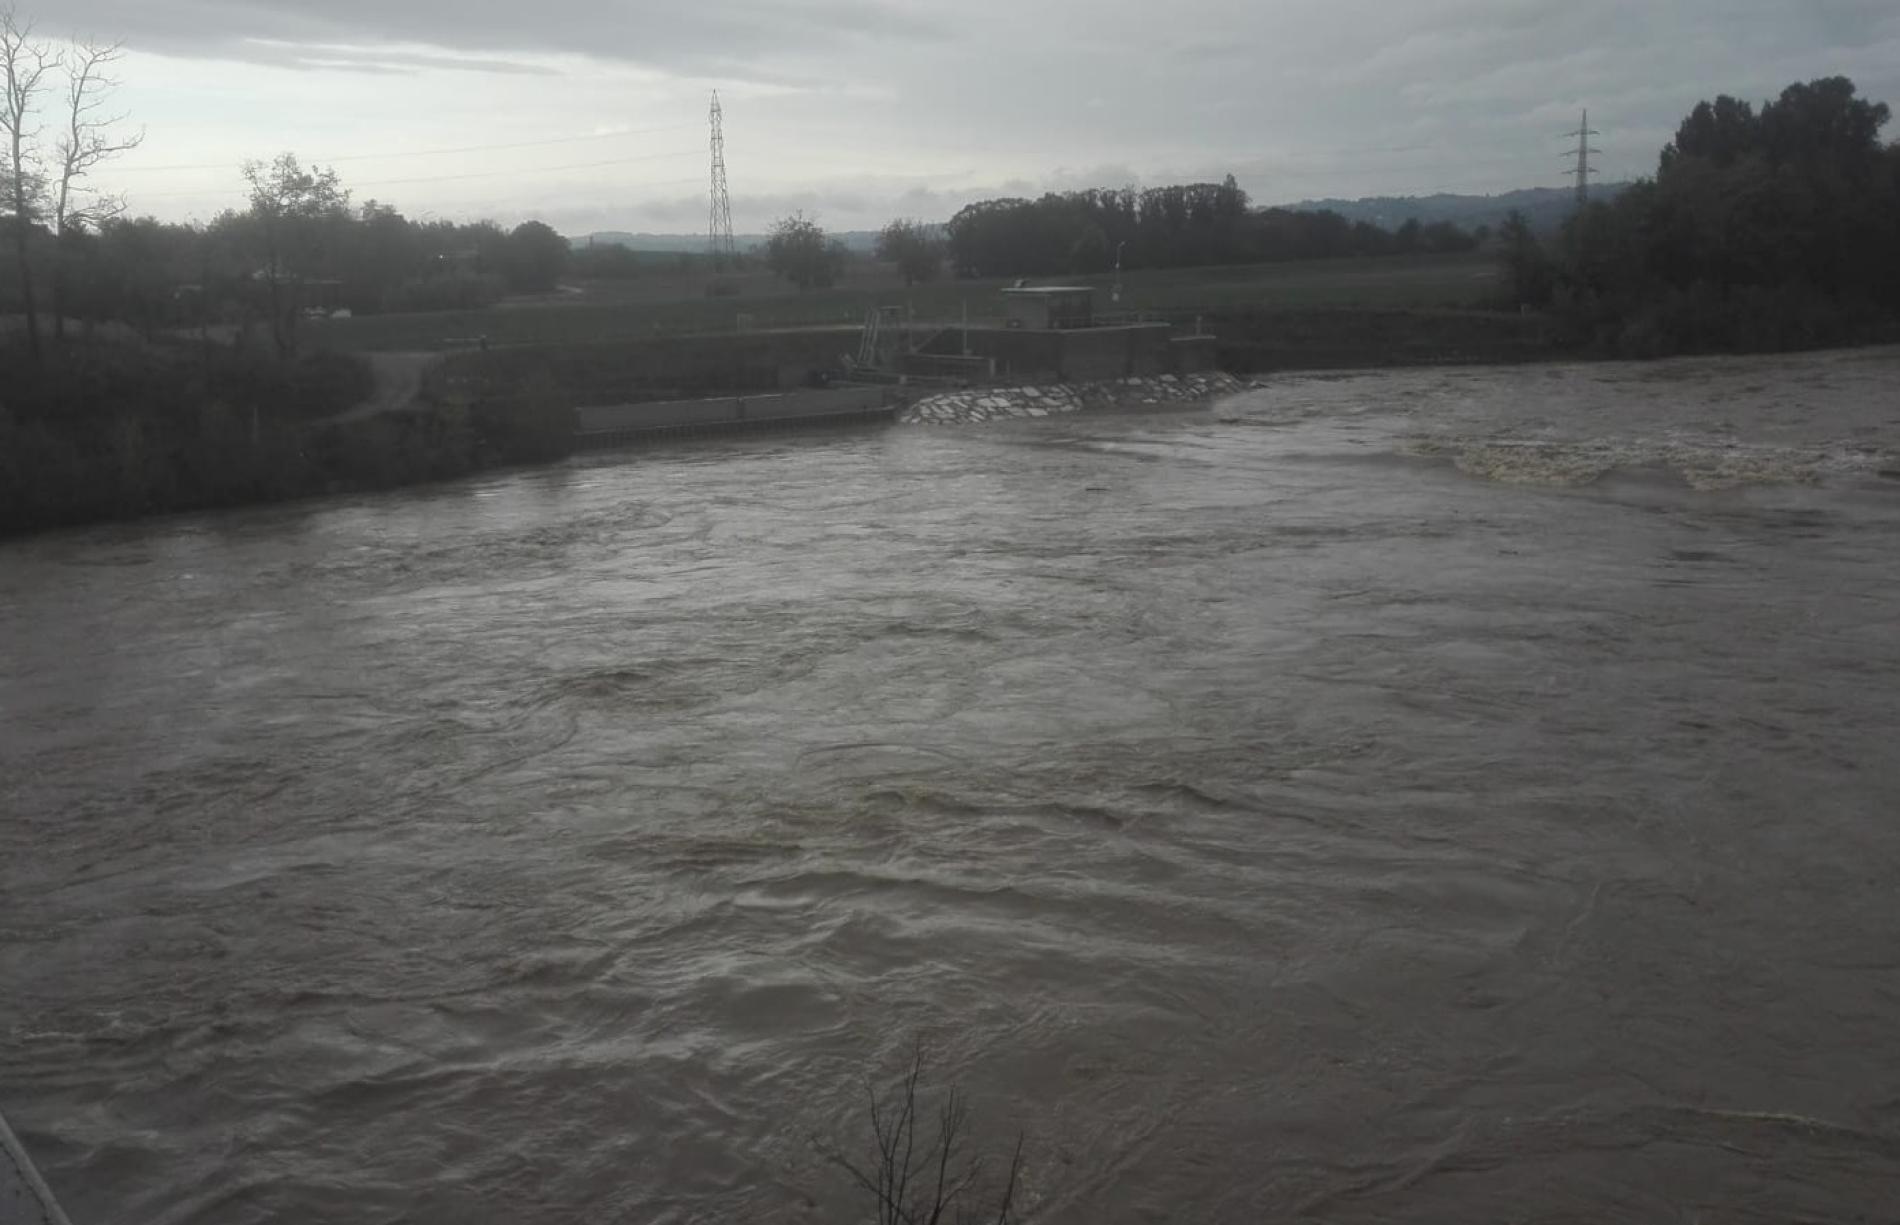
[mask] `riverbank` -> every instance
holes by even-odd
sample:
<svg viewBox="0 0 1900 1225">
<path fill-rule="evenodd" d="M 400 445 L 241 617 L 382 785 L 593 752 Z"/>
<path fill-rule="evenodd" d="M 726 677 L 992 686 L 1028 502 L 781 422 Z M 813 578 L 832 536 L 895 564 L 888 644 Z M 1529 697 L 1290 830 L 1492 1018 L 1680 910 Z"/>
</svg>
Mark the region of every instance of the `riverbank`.
<svg viewBox="0 0 1900 1225">
<path fill-rule="evenodd" d="M 453 354 L 377 354 L 376 363 L 400 365 L 401 380 L 371 382 L 358 357 L 321 353 L 287 368 L 241 361 L 215 346 L 129 349 L 61 389 L 8 387 L 0 404 L 0 536 L 87 522 L 251 504 L 456 478 L 492 468 L 565 459 L 580 445 L 577 412 L 589 404 L 635 405 L 723 393 L 751 396 L 814 383 L 856 339 L 848 329 L 822 328 L 727 336 L 679 337 L 635 343 L 540 345 Z M 1043 384 L 952 389 L 915 398 L 899 419 L 924 424 L 968 424 L 1005 417 L 1192 402 L 1230 394 L 1251 378 L 1308 371 L 1409 367 L 1515 366 L 1587 356 L 1558 343 L 1546 318 L 1478 311 L 1248 309 L 1206 315 L 1197 322 L 1218 336 L 1222 374 L 1161 376 L 1139 383 Z"/>
<path fill-rule="evenodd" d="M 555 405 L 528 402 L 453 404 L 415 402 L 357 415 L 348 412 L 372 395 L 373 380 L 359 357 L 319 353 L 288 363 L 261 360 L 223 347 L 137 343 L 104 347 L 39 365 L 9 364 L 10 382 L 0 392 L 0 536 L 90 522 L 253 504 L 451 478 L 493 466 L 558 459 L 573 450 L 573 414 Z"/>
<path fill-rule="evenodd" d="M 1279 371 L 1392 368 L 1450 365 L 1509 365 L 1573 359 L 1581 355 L 1577 347 L 1562 342 L 1552 320 L 1540 314 L 1460 309 L 1371 309 L 1293 310 L 1264 307 L 1237 307 L 1202 316 L 1200 324 L 1217 338 L 1217 364 L 1223 369 L 1241 376 Z"/>
<path fill-rule="evenodd" d="M 576 449 L 576 411 L 587 406 L 785 392 L 824 382 L 859 341 L 856 329 L 837 326 L 625 341 L 520 345 L 437 355 L 426 352 L 318 353 L 286 364 L 221 345 L 135 340 L 91 346 L 0 395 L 0 534 L 450 479 L 498 466 L 559 460 Z M 1225 357 L 1240 371 L 1446 360 L 1508 352 L 1525 326 L 1514 318 L 1471 311 L 1431 323 L 1410 311 L 1240 311 L 1207 316 L 1204 325 L 1229 333 Z M 1176 403 L 1182 388 L 1158 382 L 1142 391 L 1045 392 L 1043 406 L 1103 407 L 1119 399 Z M 983 402 L 1011 392 L 988 387 L 955 414 L 973 420 L 987 417 Z M 1185 394 L 1189 400 L 1226 393 L 1210 384 Z M 942 329 L 920 323 L 908 330 L 922 337 Z"/>
<path fill-rule="evenodd" d="M 1001 291 L 1014 285 L 1015 277 L 945 278 L 908 286 L 890 266 L 853 263 L 838 286 L 799 292 L 771 275 L 725 277 L 709 282 L 704 274 L 646 276 L 625 282 L 581 281 L 556 301 L 451 311 L 371 314 L 312 322 L 308 334 L 311 342 L 348 351 L 452 351 L 484 336 L 493 349 L 576 343 L 636 344 L 656 339 L 829 327 L 858 328 L 871 310 L 893 310 L 904 318 L 978 321 L 999 311 Z M 1107 303 L 1119 281 L 1120 295 L 1114 309 L 1182 319 L 1237 308 L 1301 310 L 1472 307 L 1497 296 L 1500 286 L 1498 262 L 1485 251 L 1453 254 L 1367 257 L 1162 269 L 1141 269 L 1066 276 L 1064 282 L 1094 288 L 1098 302 Z"/>
<path fill-rule="evenodd" d="M 430 367 L 423 381 L 424 394 L 442 400 L 512 400 L 536 398 L 580 405 L 782 390 L 814 383 L 822 374 L 842 368 L 845 354 L 856 351 L 861 333 L 851 325 L 761 331 L 524 344 L 448 353 Z M 1240 376 L 1280 370 L 1507 364 L 1563 359 L 1577 355 L 1554 340 L 1547 320 L 1540 316 L 1477 310 L 1275 308 L 1251 306 L 1160 316 L 1181 328 L 1215 335 L 1218 368 Z M 901 348 L 957 330 L 955 324 L 921 321 L 896 329 L 894 343 Z"/>
</svg>

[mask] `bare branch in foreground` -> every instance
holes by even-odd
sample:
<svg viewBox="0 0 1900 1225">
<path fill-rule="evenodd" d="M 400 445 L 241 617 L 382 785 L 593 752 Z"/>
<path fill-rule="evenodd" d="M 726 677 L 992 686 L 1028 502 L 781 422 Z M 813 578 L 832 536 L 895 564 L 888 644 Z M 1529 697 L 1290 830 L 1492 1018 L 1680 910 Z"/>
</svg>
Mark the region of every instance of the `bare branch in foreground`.
<svg viewBox="0 0 1900 1225">
<path fill-rule="evenodd" d="M 1009 1225 L 1017 1198 L 1023 1162 L 1024 1139 L 1018 1135 L 1005 1180 L 994 1201 L 994 1210 L 976 1205 L 983 1168 L 981 1155 L 969 1153 L 970 1118 L 967 1099 L 953 1087 L 945 1092 L 934 1114 L 934 1131 L 926 1131 L 921 1100 L 925 1094 L 926 1050 L 920 1041 L 904 1076 L 884 1097 L 868 1089 L 868 1111 L 872 1133 L 869 1160 L 858 1161 L 828 1144 L 819 1146 L 827 1161 L 841 1168 L 874 1202 L 877 1225 Z"/>
</svg>

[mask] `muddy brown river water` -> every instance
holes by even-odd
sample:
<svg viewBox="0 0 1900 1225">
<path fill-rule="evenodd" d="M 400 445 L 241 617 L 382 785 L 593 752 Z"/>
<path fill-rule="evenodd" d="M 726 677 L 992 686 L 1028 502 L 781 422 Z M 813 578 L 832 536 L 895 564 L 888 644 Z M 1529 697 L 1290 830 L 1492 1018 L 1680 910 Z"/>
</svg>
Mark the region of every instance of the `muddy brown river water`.
<svg viewBox="0 0 1900 1225">
<path fill-rule="evenodd" d="M 970 1099 L 986 1146 L 1027 1133 L 1026 1205 L 1034 1222 L 1888 1221 L 1900 1205 L 1900 353 L 1279 378 L 1204 411 L 691 444 L 396 493 L 77 531 L 0 544 L 0 1102 L 77 1223 L 850 1221 L 870 1215 L 819 1148 L 861 1135 L 866 1080 L 887 1081 L 918 1034 Z"/>
</svg>

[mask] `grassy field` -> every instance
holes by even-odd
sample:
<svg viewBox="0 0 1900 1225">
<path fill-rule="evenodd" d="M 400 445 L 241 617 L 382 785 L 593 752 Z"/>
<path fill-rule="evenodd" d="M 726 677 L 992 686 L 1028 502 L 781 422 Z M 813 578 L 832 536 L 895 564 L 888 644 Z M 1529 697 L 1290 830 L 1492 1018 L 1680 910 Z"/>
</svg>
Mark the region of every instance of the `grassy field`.
<svg viewBox="0 0 1900 1225">
<path fill-rule="evenodd" d="M 761 270 L 721 277 L 665 271 L 627 281 L 583 283 L 538 300 L 505 303 L 487 310 L 368 316 L 311 323 L 306 338 L 319 345 L 356 351 L 418 351 L 465 348 L 484 335 L 491 345 L 602 341 L 739 330 L 861 324 L 869 307 L 894 306 L 913 311 L 919 321 L 955 322 L 966 308 L 972 322 L 1000 315 L 1001 279 L 939 281 L 906 289 L 888 266 L 853 260 L 839 286 L 800 294 Z M 1113 274 L 1062 279 L 1098 288 L 1097 309 L 1151 312 L 1177 319 L 1235 308 L 1470 307 L 1495 292 L 1498 282 L 1496 258 L 1484 253 L 1457 255 L 1328 260 L 1248 266 L 1127 272 L 1119 309 L 1108 301 Z M 723 293 L 711 296 L 715 281 Z"/>
</svg>

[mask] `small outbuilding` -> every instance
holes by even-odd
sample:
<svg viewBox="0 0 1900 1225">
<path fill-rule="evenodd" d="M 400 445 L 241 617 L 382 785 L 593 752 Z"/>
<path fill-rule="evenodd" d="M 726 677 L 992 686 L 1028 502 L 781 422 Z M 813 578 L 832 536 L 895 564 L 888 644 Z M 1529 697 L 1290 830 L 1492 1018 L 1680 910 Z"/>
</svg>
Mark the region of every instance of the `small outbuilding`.
<svg viewBox="0 0 1900 1225">
<path fill-rule="evenodd" d="M 1035 330 L 1086 328 L 1093 325 L 1092 307 L 1093 291 L 1090 287 L 1060 286 L 1009 287 L 1002 290 L 1008 327 Z"/>
</svg>

